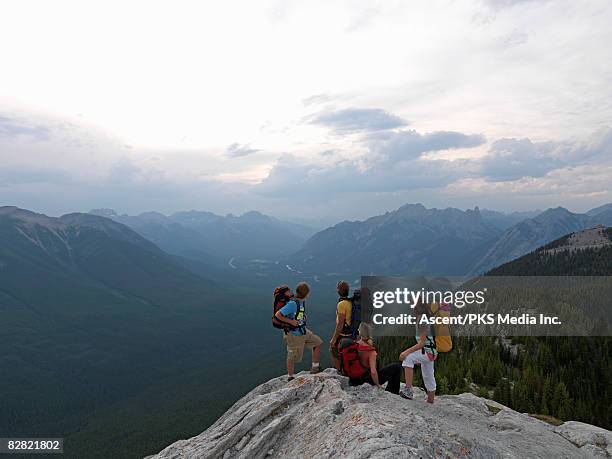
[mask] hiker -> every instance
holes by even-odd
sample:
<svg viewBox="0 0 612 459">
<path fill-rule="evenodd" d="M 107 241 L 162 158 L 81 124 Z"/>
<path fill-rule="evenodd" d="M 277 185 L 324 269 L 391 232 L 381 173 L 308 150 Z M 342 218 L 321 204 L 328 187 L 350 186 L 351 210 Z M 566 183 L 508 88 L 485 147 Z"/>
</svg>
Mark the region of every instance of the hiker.
<svg viewBox="0 0 612 459">
<path fill-rule="evenodd" d="M 343 338 L 352 336 L 351 325 L 351 319 L 352 303 L 349 298 L 350 284 L 346 281 L 342 280 L 337 283 L 337 291 L 339 298 L 336 309 L 336 326 L 329 344 L 330 354 L 333 365 L 340 372 L 340 362 L 338 350 L 338 346 L 341 339 Z"/>
<path fill-rule="evenodd" d="M 416 305 L 414 309 L 416 317 L 416 344 L 402 352 L 399 357 L 405 372 L 405 385 L 400 392 L 400 396 L 407 399 L 413 399 L 413 392 L 412 388 L 414 365 L 417 364 L 421 366 L 422 377 L 427 393 L 427 403 L 433 403 L 436 389 L 436 384 L 434 372 L 434 363 L 438 354 L 436 347 L 436 341 L 432 334 L 431 326 L 427 324 L 420 325 L 420 321 L 425 314 L 428 317 L 432 315 L 429 305 L 421 301 Z"/>
<path fill-rule="evenodd" d="M 350 385 L 358 385 L 366 383 L 382 388 L 384 383 L 388 383 L 385 390 L 397 395 L 400 389 L 401 363 L 394 363 L 386 366 L 380 369 L 377 368 L 377 353 L 371 335 L 370 326 L 363 322 L 359 326 L 359 339 L 356 343 L 349 338 L 341 338 L 340 347 L 340 355 L 344 374 L 349 377 L 349 381 Z"/>
<path fill-rule="evenodd" d="M 316 335 L 306 327 L 305 301 L 309 295 L 310 291 L 310 287 L 307 283 L 303 282 L 298 284 L 295 290 L 295 297 L 289 301 L 275 313 L 275 318 L 289 326 L 285 331 L 284 337 L 287 347 L 287 365 L 288 381 L 294 380 L 294 363 L 302 361 L 304 348 L 308 347 L 312 349 L 312 365 L 310 373 L 315 374 L 321 372 L 320 363 L 320 353 L 322 341 L 320 337 Z"/>
</svg>

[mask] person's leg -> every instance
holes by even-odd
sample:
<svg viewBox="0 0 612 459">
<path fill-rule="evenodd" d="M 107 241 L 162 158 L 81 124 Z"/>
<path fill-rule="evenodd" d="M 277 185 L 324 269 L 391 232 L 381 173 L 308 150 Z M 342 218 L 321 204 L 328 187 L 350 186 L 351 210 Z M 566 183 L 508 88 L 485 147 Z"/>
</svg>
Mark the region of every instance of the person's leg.
<svg viewBox="0 0 612 459">
<path fill-rule="evenodd" d="M 412 386 L 413 380 L 413 376 L 414 368 L 412 367 L 404 366 L 405 383 L 406 387 L 411 388 Z"/>
<path fill-rule="evenodd" d="M 396 394 L 399 394 L 400 384 L 400 379 L 402 366 L 398 363 L 394 363 L 386 366 L 379 370 L 378 371 L 378 376 L 380 384 L 387 382 L 386 391 Z"/>
<path fill-rule="evenodd" d="M 320 370 L 320 357 L 322 341 L 320 337 L 316 335 L 307 329 L 304 338 L 305 342 L 305 346 L 311 347 L 312 351 L 312 366 L 311 373 L 318 373 Z"/>
<path fill-rule="evenodd" d="M 314 347 L 313 346 L 312 355 L 312 365 L 315 366 L 319 366 L 320 364 L 320 360 L 321 346 L 320 344 Z"/>
<path fill-rule="evenodd" d="M 435 395 L 436 388 L 436 384 L 434 370 L 434 361 L 427 360 L 421 363 L 422 376 L 427 393 L 427 403 L 433 403 Z"/>
<path fill-rule="evenodd" d="M 414 365 L 418 362 L 418 357 L 416 353 L 410 353 L 404 360 L 402 364 L 404 369 L 405 377 L 405 387 L 400 391 L 400 395 L 404 398 L 411 399 L 413 398 L 413 393 L 412 389 Z"/>
<path fill-rule="evenodd" d="M 302 361 L 305 341 L 303 336 L 297 336 L 290 334 L 285 335 L 285 339 L 287 343 L 287 369 L 289 378 L 293 378 L 294 374 L 294 364 Z"/>
<path fill-rule="evenodd" d="M 294 363 L 292 359 L 288 356 L 287 359 L 287 371 L 289 379 L 294 377 Z"/>
<path fill-rule="evenodd" d="M 337 340 L 331 348 L 330 346 L 330 356 L 332 364 L 337 371 L 340 372 L 340 363 L 338 349 L 338 342 Z"/>
</svg>

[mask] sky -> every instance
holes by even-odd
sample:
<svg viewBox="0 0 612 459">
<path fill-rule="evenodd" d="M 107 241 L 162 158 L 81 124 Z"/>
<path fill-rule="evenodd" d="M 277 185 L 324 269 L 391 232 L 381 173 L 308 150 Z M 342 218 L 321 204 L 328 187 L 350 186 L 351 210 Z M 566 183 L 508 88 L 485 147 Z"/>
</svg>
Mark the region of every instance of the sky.
<svg viewBox="0 0 612 459">
<path fill-rule="evenodd" d="M 606 0 L 357 1 L 111 1 L 6 1 L 0 2 L 0 205 L 15 205 L 52 215 L 103 207 L 131 214 L 154 210 L 166 213 L 192 209 L 238 214 L 254 209 L 286 219 L 355 219 L 382 213 L 408 203 L 422 202 L 427 207 L 490 208 L 509 212 L 561 206 L 580 212 L 612 201 L 612 14 L 612 3 Z"/>
</svg>

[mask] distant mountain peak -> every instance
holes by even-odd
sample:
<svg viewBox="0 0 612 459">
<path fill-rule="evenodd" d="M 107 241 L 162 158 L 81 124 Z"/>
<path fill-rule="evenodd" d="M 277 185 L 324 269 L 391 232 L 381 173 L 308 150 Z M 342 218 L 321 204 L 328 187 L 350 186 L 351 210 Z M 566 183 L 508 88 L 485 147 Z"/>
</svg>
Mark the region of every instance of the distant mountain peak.
<svg viewBox="0 0 612 459">
<path fill-rule="evenodd" d="M 608 203 L 592 209 L 587 212 L 586 213 L 586 214 L 591 216 L 595 216 L 604 212 L 611 211 L 612 211 L 612 203 Z"/>
<path fill-rule="evenodd" d="M 567 250 L 572 251 L 584 249 L 598 249 L 607 246 L 612 246 L 612 228 L 607 228 L 600 224 L 599 226 L 572 233 L 553 242 L 541 248 L 540 251 L 546 253 L 555 253 Z"/>
<path fill-rule="evenodd" d="M 7 215 L 15 212 L 20 210 L 22 210 L 15 206 L 4 206 L 0 207 L 0 215 Z"/>
<path fill-rule="evenodd" d="M 7 206 L 3 207 L 0 207 L 0 217 L 7 217 L 16 220 L 25 225 L 31 226 L 35 224 L 50 228 L 56 228 L 63 225 L 58 219 L 24 209 L 14 206 Z"/>
<path fill-rule="evenodd" d="M 93 209 L 88 212 L 90 214 L 99 216 L 103 217 L 112 218 L 118 216 L 117 212 L 114 210 L 110 208 L 96 208 L 98 209 Z"/>
<path fill-rule="evenodd" d="M 246 221 L 251 221 L 268 222 L 272 220 L 273 220 L 273 218 L 258 211 L 252 210 L 250 211 L 245 213 L 240 216 L 239 218 Z"/>
<path fill-rule="evenodd" d="M 409 203 L 403 205 L 394 212 L 399 213 L 404 213 L 417 214 L 421 214 L 427 211 L 428 210 L 423 204 L 419 203 L 413 204 Z"/>
<path fill-rule="evenodd" d="M 569 215 L 574 214 L 565 208 L 560 206 L 554 208 L 550 208 L 541 213 L 540 216 L 547 215 Z"/>
<path fill-rule="evenodd" d="M 251 210 L 251 211 L 246 212 L 241 215 L 243 217 L 268 217 L 266 216 L 260 212 L 255 210 Z"/>
</svg>

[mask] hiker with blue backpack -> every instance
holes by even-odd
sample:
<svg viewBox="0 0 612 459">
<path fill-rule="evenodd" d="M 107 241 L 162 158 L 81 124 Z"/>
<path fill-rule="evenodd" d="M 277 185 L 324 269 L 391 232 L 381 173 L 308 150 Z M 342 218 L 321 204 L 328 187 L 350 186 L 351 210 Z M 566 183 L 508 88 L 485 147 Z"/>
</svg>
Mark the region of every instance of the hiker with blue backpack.
<svg viewBox="0 0 612 459">
<path fill-rule="evenodd" d="M 284 330 L 284 338 L 287 348 L 287 365 L 288 381 L 294 380 L 294 363 L 302 361 L 305 346 L 312 349 L 312 365 L 310 373 L 315 374 L 320 372 L 320 353 L 322 341 L 320 337 L 315 334 L 306 327 L 306 320 L 305 305 L 311 289 L 307 283 L 303 282 L 296 285 L 295 296 L 291 296 L 291 292 L 288 286 L 284 285 L 277 288 L 274 293 L 274 312 L 272 320 L 273 326 Z"/>
</svg>

